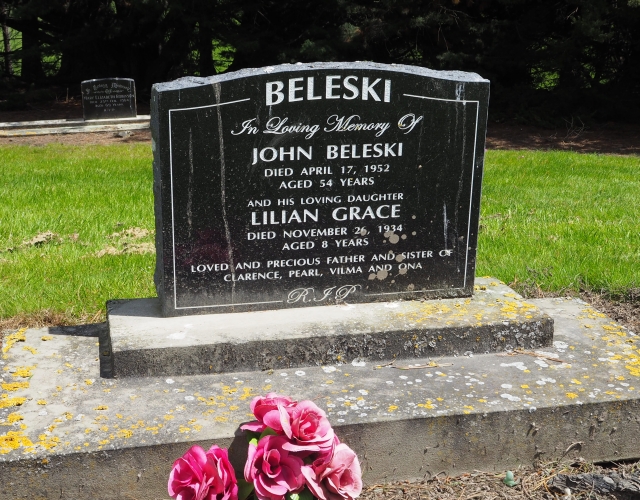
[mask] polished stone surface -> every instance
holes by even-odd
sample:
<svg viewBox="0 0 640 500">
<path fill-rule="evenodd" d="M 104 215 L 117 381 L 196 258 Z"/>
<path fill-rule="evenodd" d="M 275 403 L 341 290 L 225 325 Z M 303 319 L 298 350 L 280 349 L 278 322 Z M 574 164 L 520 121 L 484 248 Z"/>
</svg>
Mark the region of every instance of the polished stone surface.
<svg viewBox="0 0 640 500">
<path fill-rule="evenodd" d="M 261 68 L 207 78 L 186 78 L 153 86 L 150 121 L 154 143 L 154 168 L 157 251 L 156 286 L 164 315 L 235 312 L 388 300 L 470 296 L 473 288 L 489 82 L 472 73 L 438 72 L 416 67 L 367 63 L 316 63 Z"/>
<path fill-rule="evenodd" d="M 83 108 L 83 115 L 85 120 L 128 118 L 136 117 L 137 113 L 135 83 L 133 79 L 123 78 L 106 78 L 82 81 L 81 85 Z"/>
</svg>

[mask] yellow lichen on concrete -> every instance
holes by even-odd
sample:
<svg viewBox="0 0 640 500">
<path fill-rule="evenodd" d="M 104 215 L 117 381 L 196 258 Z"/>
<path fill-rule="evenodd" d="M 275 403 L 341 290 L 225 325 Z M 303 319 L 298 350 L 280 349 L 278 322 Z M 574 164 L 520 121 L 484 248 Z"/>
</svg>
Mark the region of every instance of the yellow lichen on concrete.
<svg viewBox="0 0 640 500">
<path fill-rule="evenodd" d="M 50 335 L 45 335 L 41 337 L 42 342 L 43 341 L 48 341 L 53 340 L 54 337 Z"/>
<path fill-rule="evenodd" d="M 29 382 L 13 382 L 11 383 L 2 383 L 1 386 L 3 390 L 9 391 L 11 392 L 16 391 L 20 389 L 25 389 L 29 387 Z"/>
<path fill-rule="evenodd" d="M 16 368 L 12 375 L 15 378 L 29 378 L 33 376 L 33 371 L 36 367 L 36 365 L 32 366 L 21 366 Z"/>
<path fill-rule="evenodd" d="M 252 398 L 258 395 L 258 394 L 253 392 L 253 388 L 249 387 L 243 387 L 243 392 L 238 398 L 242 401 Z"/>
<path fill-rule="evenodd" d="M 30 352 L 31 354 L 36 355 L 38 350 L 30 346 L 23 346 L 23 350 Z"/>
<path fill-rule="evenodd" d="M 16 332 L 5 337 L 4 341 L 4 345 L 2 349 L 3 354 L 7 353 L 13 346 L 16 342 L 22 342 L 26 341 L 26 334 L 27 328 L 22 328 Z"/>
<path fill-rule="evenodd" d="M 618 325 L 613 326 L 611 325 L 602 325 L 602 328 L 611 334 L 613 334 L 617 335 L 621 337 L 625 337 L 627 336 L 626 332 L 621 329 Z"/>
<path fill-rule="evenodd" d="M 638 354 L 640 354 L 640 349 L 636 349 L 637 354 L 635 353 L 629 353 L 627 359 L 627 363 L 625 367 L 629 372 L 629 374 L 636 377 L 640 377 L 640 357 Z"/>
<path fill-rule="evenodd" d="M 145 424 L 143 420 L 139 420 L 136 424 L 132 424 L 129 428 L 134 430 L 145 426 Z"/>
<path fill-rule="evenodd" d="M 208 406 L 217 406 L 218 402 L 217 404 L 216 398 L 212 396 L 207 399 L 201 396 L 200 396 L 196 399 L 199 401 L 203 402 Z"/>
<path fill-rule="evenodd" d="M 21 405 L 26 401 L 26 397 L 20 397 L 10 398 L 8 394 L 2 394 L 0 397 L 0 409 L 12 407 Z"/>
<path fill-rule="evenodd" d="M 537 310 L 536 306 L 530 303 L 523 301 L 515 301 L 509 300 L 503 302 L 501 309 L 503 316 L 509 319 L 515 319 L 518 315 L 522 315 L 528 312 Z"/>
<path fill-rule="evenodd" d="M 587 314 L 587 318 L 592 319 L 602 318 L 606 318 L 606 315 L 597 311 L 592 308 L 588 307 L 582 311 Z"/>
<path fill-rule="evenodd" d="M 15 412 L 10 414 L 7 417 L 7 422 L 10 424 L 23 420 L 24 418 L 23 416 Z"/>
<path fill-rule="evenodd" d="M 56 447 L 60 442 L 60 438 L 56 436 L 48 436 L 45 434 L 41 434 L 38 437 L 38 441 L 35 445 L 40 446 L 46 450 L 50 450 Z"/>
<path fill-rule="evenodd" d="M 0 454 L 6 454 L 21 447 L 32 447 L 33 445 L 32 441 L 21 431 L 10 431 L 4 435 L 0 435 Z"/>
</svg>

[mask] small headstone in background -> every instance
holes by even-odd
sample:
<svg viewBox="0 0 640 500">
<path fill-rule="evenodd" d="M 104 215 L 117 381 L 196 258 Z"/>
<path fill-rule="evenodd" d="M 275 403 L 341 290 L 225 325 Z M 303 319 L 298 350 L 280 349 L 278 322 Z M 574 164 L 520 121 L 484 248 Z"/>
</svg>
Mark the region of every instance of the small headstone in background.
<svg viewBox="0 0 640 500">
<path fill-rule="evenodd" d="M 125 118 L 137 117 L 135 83 L 133 79 L 123 78 L 105 78 L 83 81 L 81 84 L 84 120 Z"/>
<path fill-rule="evenodd" d="M 473 292 L 480 197 L 490 82 L 473 73 L 434 71 L 418 67 L 364 63 L 312 63 L 252 69 L 206 78 L 190 78 L 154 85 L 152 92 L 151 126 L 153 139 L 157 253 L 156 284 L 164 315 L 244 311 L 388 300 L 471 296 Z"/>
</svg>

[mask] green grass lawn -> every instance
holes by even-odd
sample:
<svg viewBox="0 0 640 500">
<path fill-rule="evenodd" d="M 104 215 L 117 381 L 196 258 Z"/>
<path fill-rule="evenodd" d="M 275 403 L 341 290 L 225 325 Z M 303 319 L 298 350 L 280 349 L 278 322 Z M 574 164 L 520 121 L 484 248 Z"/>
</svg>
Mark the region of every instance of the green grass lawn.
<svg viewBox="0 0 640 500">
<path fill-rule="evenodd" d="M 103 320 L 106 299 L 154 296 L 153 207 L 151 157 L 149 145 L 88 146 L 0 147 L 3 180 L 0 184 L 0 319 L 41 314 L 43 310 L 62 315 L 69 321 Z M 640 286 L 640 157 L 589 155 L 561 152 L 489 151 L 486 158 L 477 275 L 492 275 L 522 290 L 532 286 L 556 292 L 586 288 L 618 294 Z"/>
<path fill-rule="evenodd" d="M 563 292 L 584 289 L 618 295 L 640 286 L 640 157 L 533 151 L 489 151 L 486 157 L 479 239 L 477 275 L 493 275 L 508 283 L 515 281 L 515 287 L 538 286 L 544 291 Z"/>
<path fill-rule="evenodd" d="M 4 147 L 0 149 L 3 178 L 0 187 L 0 319 L 45 310 L 62 313 L 72 320 L 102 319 L 106 299 L 150 296 L 155 294 L 152 277 L 155 260 L 152 243 L 154 226 L 151 157 L 150 146 L 144 145 L 90 146 L 80 147 L 53 145 L 44 147 Z M 48 232 L 55 234 L 41 237 L 42 243 L 31 243 L 35 236 Z"/>
</svg>

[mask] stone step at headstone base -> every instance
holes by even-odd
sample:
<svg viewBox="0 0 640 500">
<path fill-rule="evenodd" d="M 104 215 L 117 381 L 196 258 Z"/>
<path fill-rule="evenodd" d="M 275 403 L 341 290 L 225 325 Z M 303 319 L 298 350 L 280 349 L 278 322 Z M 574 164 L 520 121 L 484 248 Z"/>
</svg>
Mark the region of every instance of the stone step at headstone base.
<svg viewBox="0 0 640 500">
<path fill-rule="evenodd" d="M 199 315 L 165 318 L 161 316 L 159 300 L 141 299 L 108 302 L 109 335 L 102 338 L 101 353 L 102 377 L 182 375 L 289 368 L 363 361 L 382 364 L 395 360 L 453 355 L 474 355 L 522 348 L 533 349 L 551 345 L 553 338 L 553 320 L 534 305 L 497 280 L 489 278 L 476 279 L 476 290 L 473 297 L 430 301 L 400 301 L 377 303 L 354 304 L 243 313 Z"/>
<path fill-rule="evenodd" d="M 0 499 L 58 498 L 103 500 L 125 498 L 144 500 L 167 498 L 167 482 L 172 463 L 192 445 L 229 447 L 239 473 L 247 446 L 238 426 L 251 419 L 249 406 L 254 396 L 275 392 L 298 400 L 309 399 L 325 410 L 340 439 L 354 449 L 360 458 L 365 486 L 394 481 L 417 481 L 474 471 L 502 472 L 543 460 L 620 461 L 639 457 L 640 385 L 636 367 L 640 339 L 578 299 L 534 299 L 530 301 L 555 320 L 554 345 L 515 356 L 500 354 L 436 358 L 437 366 L 426 367 L 429 357 L 376 369 L 377 362 L 207 375 L 99 379 L 98 338 L 76 326 L 26 331 L 24 342 L 16 342 L 0 360 L 0 378 L 7 382 L 27 380 L 12 376 L 28 366 L 32 373 L 28 387 L 11 392 L 0 400 L 0 471 Z M 24 398 L 19 406 L 6 407 L 9 398 Z M 413 363 L 422 367 L 404 369 Z"/>
</svg>

